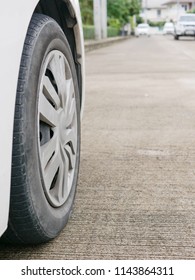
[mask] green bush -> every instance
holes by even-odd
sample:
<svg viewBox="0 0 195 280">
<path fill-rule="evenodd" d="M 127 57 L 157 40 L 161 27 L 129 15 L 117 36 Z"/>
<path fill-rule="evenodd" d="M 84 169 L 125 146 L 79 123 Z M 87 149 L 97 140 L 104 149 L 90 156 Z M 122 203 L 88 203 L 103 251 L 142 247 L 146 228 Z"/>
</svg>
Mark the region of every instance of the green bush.
<svg viewBox="0 0 195 280">
<path fill-rule="evenodd" d="M 112 18 L 108 18 L 108 26 L 115 28 L 116 28 L 120 29 L 121 25 L 120 21 L 119 20 L 119 19 Z"/>
<path fill-rule="evenodd" d="M 107 36 L 110 37 L 114 37 L 119 36 L 119 28 L 109 27 L 107 29 Z"/>
<path fill-rule="evenodd" d="M 84 39 L 87 40 L 93 40 L 95 37 L 95 30 L 94 26 L 88 25 L 84 25 L 83 27 Z M 119 35 L 119 28 L 109 27 L 108 26 L 107 31 L 108 37 L 115 37 Z"/>
<path fill-rule="evenodd" d="M 137 25 L 140 24 L 144 23 L 144 19 L 138 15 L 136 15 L 136 23 Z"/>
<path fill-rule="evenodd" d="M 156 22 L 148 21 L 148 24 L 152 27 L 159 27 L 160 30 L 164 25 L 165 23 L 165 21 L 162 21 Z"/>
<path fill-rule="evenodd" d="M 89 39 L 93 40 L 95 37 L 95 30 L 94 26 L 86 25 L 83 26 L 84 39 L 87 40 L 91 40 Z"/>
<path fill-rule="evenodd" d="M 188 11 L 187 13 L 193 13 L 194 14 L 195 12 L 195 8 L 193 8 L 193 9 Z"/>
</svg>

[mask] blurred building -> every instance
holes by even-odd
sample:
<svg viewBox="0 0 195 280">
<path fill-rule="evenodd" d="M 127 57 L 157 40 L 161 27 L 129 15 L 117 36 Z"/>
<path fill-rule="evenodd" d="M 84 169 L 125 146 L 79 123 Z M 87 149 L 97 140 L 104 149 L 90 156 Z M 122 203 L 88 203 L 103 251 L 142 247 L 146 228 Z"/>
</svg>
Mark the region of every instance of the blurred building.
<svg viewBox="0 0 195 280">
<path fill-rule="evenodd" d="M 195 8 L 195 1 L 183 0 L 174 0 L 176 1 L 171 0 L 173 1 L 168 1 L 164 2 L 163 6 L 165 6 L 167 11 L 167 20 L 170 20 L 177 21 L 179 17 L 183 14 L 184 14 L 189 11 Z"/>
<path fill-rule="evenodd" d="M 177 20 L 179 16 L 185 13 L 194 8 L 195 8 L 195 0 L 191 1 L 187 0 L 172 0 L 168 1 L 164 0 L 142 0 L 142 9 L 141 16 L 145 21 L 149 20 L 154 22 L 165 21 L 171 21 L 169 20 L 175 21 Z"/>
</svg>

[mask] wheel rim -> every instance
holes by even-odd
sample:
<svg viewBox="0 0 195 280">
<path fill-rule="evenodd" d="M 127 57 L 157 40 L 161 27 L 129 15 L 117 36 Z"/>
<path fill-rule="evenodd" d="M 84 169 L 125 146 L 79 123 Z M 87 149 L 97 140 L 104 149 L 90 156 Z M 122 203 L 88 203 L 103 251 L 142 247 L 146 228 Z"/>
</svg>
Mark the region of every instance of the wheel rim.
<svg viewBox="0 0 195 280">
<path fill-rule="evenodd" d="M 54 207 L 60 207 L 65 203 L 70 193 L 73 183 L 76 163 L 77 145 L 77 139 L 78 135 L 77 128 L 77 116 L 76 103 L 73 79 L 69 64 L 62 52 L 56 50 L 49 53 L 47 56 L 43 66 L 43 75 L 41 81 L 38 106 L 38 123 L 39 137 L 38 141 L 39 145 L 39 155 L 43 181 L 44 192 L 49 203 Z"/>
</svg>

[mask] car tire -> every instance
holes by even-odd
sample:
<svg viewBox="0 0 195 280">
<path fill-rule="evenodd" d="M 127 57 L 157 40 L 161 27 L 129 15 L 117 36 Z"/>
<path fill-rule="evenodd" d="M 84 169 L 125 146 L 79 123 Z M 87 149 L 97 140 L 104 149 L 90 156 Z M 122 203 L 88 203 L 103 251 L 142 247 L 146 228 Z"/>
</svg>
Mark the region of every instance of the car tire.
<svg viewBox="0 0 195 280">
<path fill-rule="evenodd" d="M 74 60 L 67 40 L 59 25 L 50 17 L 40 14 L 34 14 L 31 20 L 26 37 L 23 49 L 19 74 L 15 109 L 13 142 L 10 211 L 8 228 L 0 241 L 12 243 L 35 244 L 46 242 L 56 237 L 65 226 L 72 211 L 78 177 L 80 152 L 80 98 Z"/>
<path fill-rule="evenodd" d="M 177 35 L 175 35 L 174 38 L 175 40 L 179 40 L 179 36 Z"/>
</svg>

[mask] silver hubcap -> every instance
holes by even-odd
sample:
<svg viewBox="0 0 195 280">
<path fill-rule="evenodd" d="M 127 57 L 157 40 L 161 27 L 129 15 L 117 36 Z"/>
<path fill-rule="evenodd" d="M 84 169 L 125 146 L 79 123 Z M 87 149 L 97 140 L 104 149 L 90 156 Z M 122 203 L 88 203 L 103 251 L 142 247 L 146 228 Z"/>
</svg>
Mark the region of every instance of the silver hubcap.
<svg viewBox="0 0 195 280">
<path fill-rule="evenodd" d="M 43 69 L 43 76 L 41 82 L 38 109 L 39 118 L 38 122 L 39 132 L 39 150 L 42 173 L 44 184 L 44 191 L 49 202 L 54 207 L 59 207 L 65 203 L 70 193 L 73 181 L 75 169 L 77 148 L 77 116 L 75 95 L 72 75 L 69 64 L 64 55 L 60 52 L 55 50 L 49 53 L 45 61 Z"/>
</svg>

